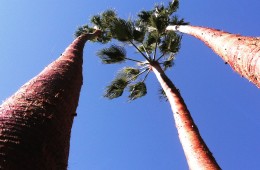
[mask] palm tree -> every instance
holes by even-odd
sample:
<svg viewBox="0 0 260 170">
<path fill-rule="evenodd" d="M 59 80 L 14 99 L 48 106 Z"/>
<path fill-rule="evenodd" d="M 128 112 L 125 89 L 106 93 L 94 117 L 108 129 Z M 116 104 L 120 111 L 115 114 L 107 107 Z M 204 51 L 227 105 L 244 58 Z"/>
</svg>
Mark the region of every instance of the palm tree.
<svg viewBox="0 0 260 170">
<path fill-rule="evenodd" d="M 249 37 L 233 34 L 218 30 L 210 28 L 202 27 L 187 25 L 180 25 L 175 25 L 167 26 L 166 30 L 178 31 L 184 33 L 189 34 L 201 40 L 208 46 L 217 54 L 228 64 L 237 72 L 243 77 L 247 78 L 251 82 L 255 84 L 260 89 L 260 37 Z"/>
<path fill-rule="evenodd" d="M 45 169 L 67 169 L 70 141 L 70 134 L 73 121 L 78 103 L 82 81 L 82 59 L 84 45 L 86 41 L 92 39 L 101 33 L 99 31 L 89 34 L 81 28 L 77 33 L 78 37 L 73 41 L 59 58 L 48 66 L 38 75 L 24 85 L 12 96 L 5 101 L 0 107 L 0 169 L 12 170 L 17 169 L 36 170 Z"/>
<path fill-rule="evenodd" d="M 116 77 L 111 84 L 107 86 L 104 96 L 110 99 L 113 99 L 121 96 L 126 89 L 128 89 L 129 93 L 128 99 L 131 101 L 146 95 L 147 91 L 145 82 L 150 72 L 154 72 L 163 90 L 161 90 L 162 94 L 167 96 L 173 112 L 176 126 L 178 131 L 180 140 L 190 169 L 220 169 L 212 154 L 200 135 L 198 129 L 193 120 L 184 101 L 181 96 L 180 92 L 166 75 L 164 71 L 173 66 L 175 57 L 180 48 L 181 35 L 177 34 L 174 32 L 165 32 L 166 27 L 171 23 L 186 24 L 183 19 L 179 20 L 173 13 L 178 9 L 179 2 L 175 0 L 166 7 L 163 5 L 156 5 L 154 9 L 149 11 L 140 11 L 136 20 L 130 19 L 126 20 L 118 17 L 116 13 L 112 10 L 109 10 L 99 15 L 93 16 L 91 22 L 105 32 L 103 36 L 112 41 L 109 46 L 101 50 L 97 53 L 104 64 L 122 63 L 126 61 L 137 63 L 132 67 L 125 67 L 119 71 Z M 127 51 L 134 48 L 144 59 L 139 59 L 128 57 Z M 126 48 L 128 44 L 129 48 Z"/>
</svg>

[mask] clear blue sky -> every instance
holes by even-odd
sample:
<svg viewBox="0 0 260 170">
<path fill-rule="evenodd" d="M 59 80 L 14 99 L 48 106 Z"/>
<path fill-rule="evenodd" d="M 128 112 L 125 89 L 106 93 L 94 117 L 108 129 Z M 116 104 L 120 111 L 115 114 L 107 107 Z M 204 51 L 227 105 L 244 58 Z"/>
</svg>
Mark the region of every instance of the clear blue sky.
<svg viewBox="0 0 260 170">
<path fill-rule="evenodd" d="M 148 88 L 149 94 L 145 97 L 129 104 L 126 97 L 110 101 L 101 97 L 105 86 L 111 81 L 120 65 L 103 65 L 95 55 L 100 45 L 87 43 L 84 53 L 84 83 L 81 94 L 80 101 L 72 131 L 69 170 L 184 170 L 188 169 L 186 161 L 180 144 L 169 104 L 159 99 L 157 94 L 159 85 L 153 74 L 148 80 Z M 260 114 L 259 110 L 260 90 L 230 69 L 224 62 L 201 42 L 190 36 L 184 35 L 181 49 L 176 61 L 176 66 L 166 73 L 181 91 L 183 97 L 204 139 L 222 168 L 229 170 L 255 170 L 260 168 Z M 88 22 L 91 16 L 110 8 L 115 8 L 121 17 L 135 16 L 141 9 L 150 9 L 157 2 L 165 2 L 169 1 L 141 0 L 124 1 L 114 0 L 107 1 L 103 0 L 96 1 L 90 0 L 58 0 L 54 1 L 48 0 L 41 1 L 17 0 L 2 1 L 0 3 L 0 100 L 4 100 L 16 91 L 22 85 L 40 72 L 43 68 L 56 59 L 73 39 L 73 33 L 78 26 Z M 206 26 L 220 29 L 234 33 L 253 36 L 260 36 L 259 8 L 260 0 L 218 0 L 198 0 L 196 1 L 181 1 L 178 14 L 194 25 Z"/>
</svg>

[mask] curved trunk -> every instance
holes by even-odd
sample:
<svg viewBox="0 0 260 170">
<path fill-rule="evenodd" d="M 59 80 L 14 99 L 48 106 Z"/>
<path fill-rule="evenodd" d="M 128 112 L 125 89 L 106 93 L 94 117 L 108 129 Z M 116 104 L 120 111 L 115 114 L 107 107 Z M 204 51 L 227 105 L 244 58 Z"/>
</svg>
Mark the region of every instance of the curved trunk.
<svg viewBox="0 0 260 170">
<path fill-rule="evenodd" d="M 242 76 L 246 78 L 253 83 L 260 89 L 260 37 L 249 37 L 232 34 L 214 29 L 202 27 L 186 25 L 182 26 L 167 26 L 167 30 L 179 31 L 183 33 L 189 34 L 201 40 L 223 59 L 227 63 L 237 72 Z"/>
<path fill-rule="evenodd" d="M 77 38 L 73 42 L 58 59 L 45 68 L 42 72 L 24 85 L 12 96 L 5 101 L 0 107 L 0 169 L 24 169 L 28 170 L 53 169 L 67 169 L 70 141 L 70 136 L 73 120 L 78 103 L 82 81 L 82 58 L 84 45 L 88 38 L 87 34 Z"/>
<path fill-rule="evenodd" d="M 200 135 L 199 131 L 193 120 L 187 107 L 177 88 L 174 85 L 161 68 L 158 63 L 153 63 L 152 68 L 168 99 L 170 103 L 173 113 L 175 122 L 179 136 L 180 141 L 182 145 L 190 170 L 217 170 L 221 169 L 214 158 L 212 154 Z"/>
</svg>

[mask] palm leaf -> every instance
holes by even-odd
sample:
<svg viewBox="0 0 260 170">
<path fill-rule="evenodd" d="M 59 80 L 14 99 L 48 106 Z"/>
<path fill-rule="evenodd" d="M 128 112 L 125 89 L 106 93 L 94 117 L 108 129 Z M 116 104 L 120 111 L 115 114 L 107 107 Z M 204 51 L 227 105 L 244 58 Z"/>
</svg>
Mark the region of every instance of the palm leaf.
<svg viewBox="0 0 260 170">
<path fill-rule="evenodd" d="M 108 27 L 109 28 L 110 25 L 112 20 L 116 19 L 117 17 L 117 15 L 114 10 L 108 10 L 99 15 L 95 15 L 91 18 L 91 22 L 101 29 L 101 30 L 105 31 Z"/>
<path fill-rule="evenodd" d="M 160 34 L 165 32 L 166 27 L 169 25 L 169 19 L 167 15 L 163 15 L 157 14 L 159 15 L 152 15 L 150 18 L 150 25 L 151 27 L 156 28 L 156 29 Z"/>
<path fill-rule="evenodd" d="M 110 24 L 110 28 L 109 28 L 111 33 L 113 37 L 114 38 L 118 40 L 123 42 L 131 40 L 134 38 L 133 35 L 134 25 L 131 21 L 127 21 L 123 19 L 118 18 L 113 20 L 112 20 Z"/>
<path fill-rule="evenodd" d="M 130 100 L 134 100 L 141 97 L 145 96 L 147 93 L 147 91 L 146 86 L 144 82 L 139 82 L 130 86 L 129 87 L 130 95 L 128 96 Z"/>
<path fill-rule="evenodd" d="M 138 14 L 139 20 L 141 23 L 146 25 L 148 23 L 153 12 L 154 11 L 142 11 Z"/>
<path fill-rule="evenodd" d="M 112 81 L 110 85 L 106 87 L 106 91 L 105 92 L 104 97 L 111 99 L 113 99 L 121 96 L 122 95 L 124 90 L 128 84 L 128 83 L 127 79 L 121 78 L 116 78 L 116 79 Z"/>
<path fill-rule="evenodd" d="M 177 34 L 174 32 L 168 32 L 162 42 L 160 46 L 159 47 L 162 53 L 170 53 L 168 52 L 177 53 L 179 51 L 180 47 L 181 40 L 181 36 Z"/>
<path fill-rule="evenodd" d="M 95 29 L 92 28 L 87 25 L 85 25 L 78 27 L 78 28 L 74 34 L 75 37 L 78 37 L 83 34 L 89 33 L 94 31 Z"/>
<path fill-rule="evenodd" d="M 170 25 L 189 25 L 189 22 L 185 22 L 183 18 L 179 20 L 178 16 L 174 15 L 175 16 L 172 16 L 169 22 Z"/>
<path fill-rule="evenodd" d="M 127 79 L 129 81 L 135 80 L 138 76 L 140 72 L 140 70 L 132 67 L 127 67 L 123 68 L 123 69 L 119 71 L 118 77 L 123 77 Z"/>
<path fill-rule="evenodd" d="M 174 0 L 171 2 L 169 2 L 169 5 L 167 9 L 169 14 L 170 14 L 170 15 L 178 10 L 179 6 L 179 0 Z"/>
<path fill-rule="evenodd" d="M 145 32 L 144 28 L 140 27 L 139 26 L 137 30 L 136 27 L 133 31 L 133 37 L 135 41 L 142 43 L 145 37 Z"/>
<path fill-rule="evenodd" d="M 124 61 L 125 60 L 126 52 L 124 48 L 120 46 L 115 45 L 111 45 L 109 48 L 105 48 L 99 51 L 97 54 L 101 59 L 102 61 L 102 63 L 107 64 L 120 63 Z"/>
<path fill-rule="evenodd" d="M 172 67 L 173 65 L 174 67 L 174 61 L 175 57 L 173 53 L 171 53 L 168 57 L 162 64 L 163 66 L 163 70 L 166 71 L 167 69 Z"/>
</svg>

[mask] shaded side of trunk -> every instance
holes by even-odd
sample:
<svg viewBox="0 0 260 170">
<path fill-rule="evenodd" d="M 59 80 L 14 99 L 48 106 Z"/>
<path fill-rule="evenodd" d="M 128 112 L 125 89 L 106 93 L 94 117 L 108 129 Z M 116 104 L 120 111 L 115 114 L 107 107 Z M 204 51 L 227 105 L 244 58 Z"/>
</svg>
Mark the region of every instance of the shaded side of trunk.
<svg viewBox="0 0 260 170">
<path fill-rule="evenodd" d="M 71 129 L 75 113 L 78 103 L 80 91 L 82 83 L 82 58 L 84 45 L 88 36 L 80 36 L 73 42 L 58 59 L 45 68 L 42 72 L 20 88 L 16 93 L 5 101 L 0 107 L 0 169 L 12 170 L 15 169 L 37 170 L 46 169 L 67 169 L 70 141 L 70 137 Z"/>
<path fill-rule="evenodd" d="M 171 106 L 173 113 L 175 122 L 179 136 L 180 141 L 182 145 L 190 170 L 217 170 L 221 169 L 207 146 L 200 135 L 199 131 L 193 120 L 187 107 L 179 91 L 165 74 L 161 68 L 158 63 L 154 63 L 152 68 L 158 80 L 166 94 Z"/>
<path fill-rule="evenodd" d="M 202 27 L 185 25 L 186 26 L 169 26 L 173 28 L 172 29 L 180 31 L 180 32 L 189 34 L 201 40 L 208 46 L 217 54 L 237 72 L 242 76 L 246 78 L 251 82 L 255 84 L 260 89 L 260 37 L 249 37 L 232 34 L 214 29 Z"/>
</svg>

